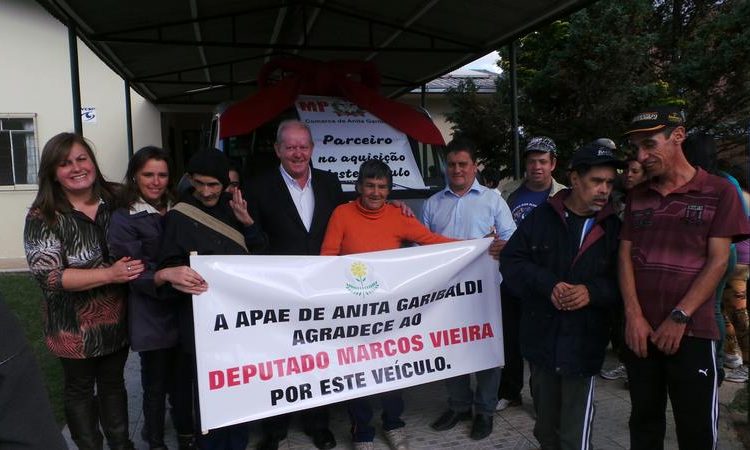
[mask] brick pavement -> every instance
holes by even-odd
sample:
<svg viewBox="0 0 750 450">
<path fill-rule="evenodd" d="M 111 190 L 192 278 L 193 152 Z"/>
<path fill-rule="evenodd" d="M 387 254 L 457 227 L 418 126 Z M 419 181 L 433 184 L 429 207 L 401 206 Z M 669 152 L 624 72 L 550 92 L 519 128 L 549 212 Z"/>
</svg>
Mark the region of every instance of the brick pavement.
<svg viewBox="0 0 750 450">
<path fill-rule="evenodd" d="M 443 432 L 433 431 L 428 425 L 446 408 L 446 393 L 442 382 L 437 382 L 405 390 L 406 411 L 405 416 L 412 450 L 453 449 L 459 450 L 506 449 L 521 450 L 537 448 L 537 443 L 533 436 L 533 421 L 531 403 L 528 391 L 523 392 L 525 405 L 496 413 L 493 433 L 485 440 L 473 441 L 468 438 L 470 422 L 459 423 L 454 429 Z M 592 440 L 594 450 L 628 449 L 629 444 L 627 422 L 630 409 L 629 395 L 621 380 L 609 381 L 597 378 L 595 403 L 596 407 Z M 143 422 L 141 410 L 141 394 L 138 356 L 131 353 L 126 368 L 126 381 L 129 397 L 131 432 L 137 450 L 147 450 L 148 446 L 139 438 Z M 744 384 L 724 383 L 720 391 L 721 412 L 719 449 L 726 450 L 743 449 L 727 420 L 726 406 Z M 348 433 L 349 422 L 344 405 L 336 405 L 332 407 L 331 428 L 339 442 L 338 449 L 351 449 L 351 444 Z M 309 438 L 303 434 L 299 421 L 293 421 L 284 449 L 293 450 L 315 450 Z M 669 411 L 666 449 L 677 449 L 673 420 Z M 177 449 L 174 433 L 168 418 L 167 443 L 170 449 Z M 253 449 L 261 436 L 256 426 L 252 426 L 249 449 Z M 376 450 L 388 449 L 381 433 L 376 438 Z M 71 443 L 67 426 L 64 433 L 72 450 L 76 447 Z"/>
</svg>

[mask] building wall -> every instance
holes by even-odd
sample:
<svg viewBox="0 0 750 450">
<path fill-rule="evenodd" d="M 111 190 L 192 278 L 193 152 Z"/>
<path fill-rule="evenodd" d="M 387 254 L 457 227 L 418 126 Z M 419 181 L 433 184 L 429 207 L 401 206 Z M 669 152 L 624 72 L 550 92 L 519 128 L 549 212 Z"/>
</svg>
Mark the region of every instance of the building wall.
<svg viewBox="0 0 750 450">
<path fill-rule="evenodd" d="M 3 63 L 0 67 L 0 114 L 17 113 L 36 114 L 37 160 L 46 141 L 59 132 L 74 130 L 67 29 L 35 2 L 24 0 L 3 0 L 0 4 L 0 40 L 3 44 Z M 79 41 L 78 46 L 82 106 L 96 106 L 97 124 L 84 124 L 83 133 L 94 145 L 98 161 L 105 176 L 114 181 L 122 180 L 128 160 L 125 117 L 124 82 Z M 25 215 L 36 194 L 36 188 L 0 187 L 0 209 L 4 215 L 4 220 L 0 221 L 0 260 L 24 257 L 22 237 Z M 134 143 L 135 148 L 148 144 L 161 145 L 160 114 L 154 106 L 131 90 Z"/>
<path fill-rule="evenodd" d="M 445 94 L 426 94 L 425 99 L 425 108 L 441 133 L 446 143 L 451 140 L 453 132 L 452 129 L 452 123 L 447 120 L 447 114 L 451 112 L 452 108 Z M 421 107 L 421 98 L 420 94 L 409 93 L 398 98 L 397 101 L 417 107 Z"/>
</svg>

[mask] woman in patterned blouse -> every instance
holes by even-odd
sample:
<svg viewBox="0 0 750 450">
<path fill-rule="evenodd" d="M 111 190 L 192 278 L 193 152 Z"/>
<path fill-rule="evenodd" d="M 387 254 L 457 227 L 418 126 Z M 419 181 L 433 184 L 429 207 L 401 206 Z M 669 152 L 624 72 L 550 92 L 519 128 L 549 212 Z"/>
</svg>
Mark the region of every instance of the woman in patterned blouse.
<svg viewBox="0 0 750 450">
<path fill-rule="evenodd" d="M 102 176 L 90 146 L 82 137 L 71 133 L 60 133 L 47 142 L 42 152 L 38 180 L 38 193 L 27 216 L 24 232 L 24 245 L 29 266 L 44 295 L 44 331 L 48 349 L 61 359 L 64 376 L 64 402 L 66 419 L 73 439 L 80 449 L 102 449 L 102 437 L 98 427 L 100 423 L 111 449 L 132 449 L 134 444 L 129 440 L 127 400 L 123 377 L 124 365 L 128 355 L 126 315 L 126 283 L 138 277 L 145 267 L 140 260 L 124 257 L 114 262 L 110 261 L 106 240 L 113 200 L 112 188 Z"/>
</svg>

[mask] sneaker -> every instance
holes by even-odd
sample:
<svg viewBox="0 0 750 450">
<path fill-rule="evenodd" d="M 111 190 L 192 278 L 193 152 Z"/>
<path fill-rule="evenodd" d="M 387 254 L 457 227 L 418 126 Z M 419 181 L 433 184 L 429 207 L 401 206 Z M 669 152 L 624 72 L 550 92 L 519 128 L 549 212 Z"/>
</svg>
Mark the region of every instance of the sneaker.
<svg viewBox="0 0 750 450">
<path fill-rule="evenodd" d="M 375 449 L 374 444 L 373 442 L 354 442 L 353 445 L 354 450 L 373 450 Z"/>
<path fill-rule="evenodd" d="M 740 383 L 744 383 L 748 381 L 748 367 L 743 365 L 739 367 L 727 370 L 726 369 L 726 374 L 724 380 L 730 382 Z"/>
<path fill-rule="evenodd" d="M 723 362 L 724 367 L 730 369 L 737 369 L 743 365 L 743 361 L 741 356 L 735 353 L 728 353 L 724 355 Z"/>
<path fill-rule="evenodd" d="M 408 438 L 406 433 L 403 427 L 390 430 L 384 432 L 386 440 L 392 450 L 409 450 Z"/>
<path fill-rule="evenodd" d="M 496 411 L 502 411 L 510 407 L 516 407 L 522 405 L 522 401 L 520 398 L 514 399 L 509 399 L 501 398 L 497 403 L 496 407 Z"/>
<path fill-rule="evenodd" d="M 604 379 L 608 380 L 625 379 L 627 380 L 627 372 L 624 366 L 621 364 L 611 369 L 607 370 L 602 369 L 600 372 L 600 376 Z"/>
</svg>

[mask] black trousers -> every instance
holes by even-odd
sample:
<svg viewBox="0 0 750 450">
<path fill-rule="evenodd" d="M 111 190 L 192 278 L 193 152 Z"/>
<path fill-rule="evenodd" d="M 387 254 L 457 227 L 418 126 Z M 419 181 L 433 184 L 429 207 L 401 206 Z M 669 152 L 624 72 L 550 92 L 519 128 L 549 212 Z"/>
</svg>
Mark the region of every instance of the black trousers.
<svg viewBox="0 0 750 450">
<path fill-rule="evenodd" d="M 677 354 L 667 355 L 659 351 L 653 344 L 649 343 L 647 358 L 638 358 L 629 348 L 624 351 L 624 362 L 628 372 L 629 388 L 632 406 L 629 424 L 632 450 L 663 450 L 666 424 L 665 410 L 667 397 L 671 400 L 675 421 L 678 444 L 681 450 L 703 450 L 716 448 L 718 433 L 718 383 L 716 367 L 714 340 L 684 336 Z"/>
<path fill-rule="evenodd" d="M 534 435 L 544 450 L 570 450 L 591 449 L 591 430 L 595 410 L 594 403 L 594 376 L 563 376 L 546 367 L 530 364 L 530 384 L 534 393 L 533 400 L 536 416 Z"/>
<path fill-rule="evenodd" d="M 185 383 L 177 384 L 178 357 L 180 350 L 178 346 L 170 348 L 145 351 L 139 353 L 141 361 L 141 383 L 143 390 L 143 403 L 144 425 L 150 447 L 164 446 L 164 430 L 166 406 L 166 400 L 169 396 L 172 419 L 178 434 L 189 435 L 193 433 L 193 425 L 192 408 L 177 408 L 175 403 L 178 386 L 188 391 L 178 394 L 183 398 L 192 398 L 190 385 Z"/>
<path fill-rule="evenodd" d="M 521 312 L 520 299 L 513 297 L 501 284 L 501 299 L 502 313 L 505 365 L 502 370 L 498 394 L 498 399 L 506 399 L 510 400 L 521 399 L 521 391 L 523 387 L 524 365 L 520 350 L 520 341 L 519 336 L 520 328 Z"/>
<path fill-rule="evenodd" d="M 301 412 L 301 418 L 305 432 L 310 433 L 315 431 L 328 429 L 329 419 L 329 412 L 327 406 L 314 408 L 305 410 Z M 284 440 L 287 436 L 289 424 L 292 416 L 291 414 L 287 414 L 264 419 L 262 422 L 263 437 L 279 440 Z"/>
<path fill-rule="evenodd" d="M 195 355 L 184 351 L 182 347 L 178 347 L 177 364 L 177 375 L 173 408 L 179 413 L 181 418 L 186 421 L 197 416 L 199 411 L 198 390 L 195 374 Z M 210 430 L 207 434 L 201 434 L 197 423 L 193 423 L 197 437 L 198 448 L 202 450 L 243 450 L 247 447 L 249 440 L 249 428 L 247 423 L 243 423 Z M 178 433 L 182 434 L 179 428 Z"/>
<path fill-rule="evenodd" d="M 132 448 L 132 444 L 129 439 L 128 422 L 127 395 L 124 384 L 124 368 L 129 352 L 128 346 L 116 352 L 105 356 L 80 359 L 60 358 L 64 376 L 64 404 L 66 417 L 72 438 L 81 450 L 98 449 L 102 447 L 102 438 L 98 428 L 100 423 L 111 449 Z"/>
</svg>

